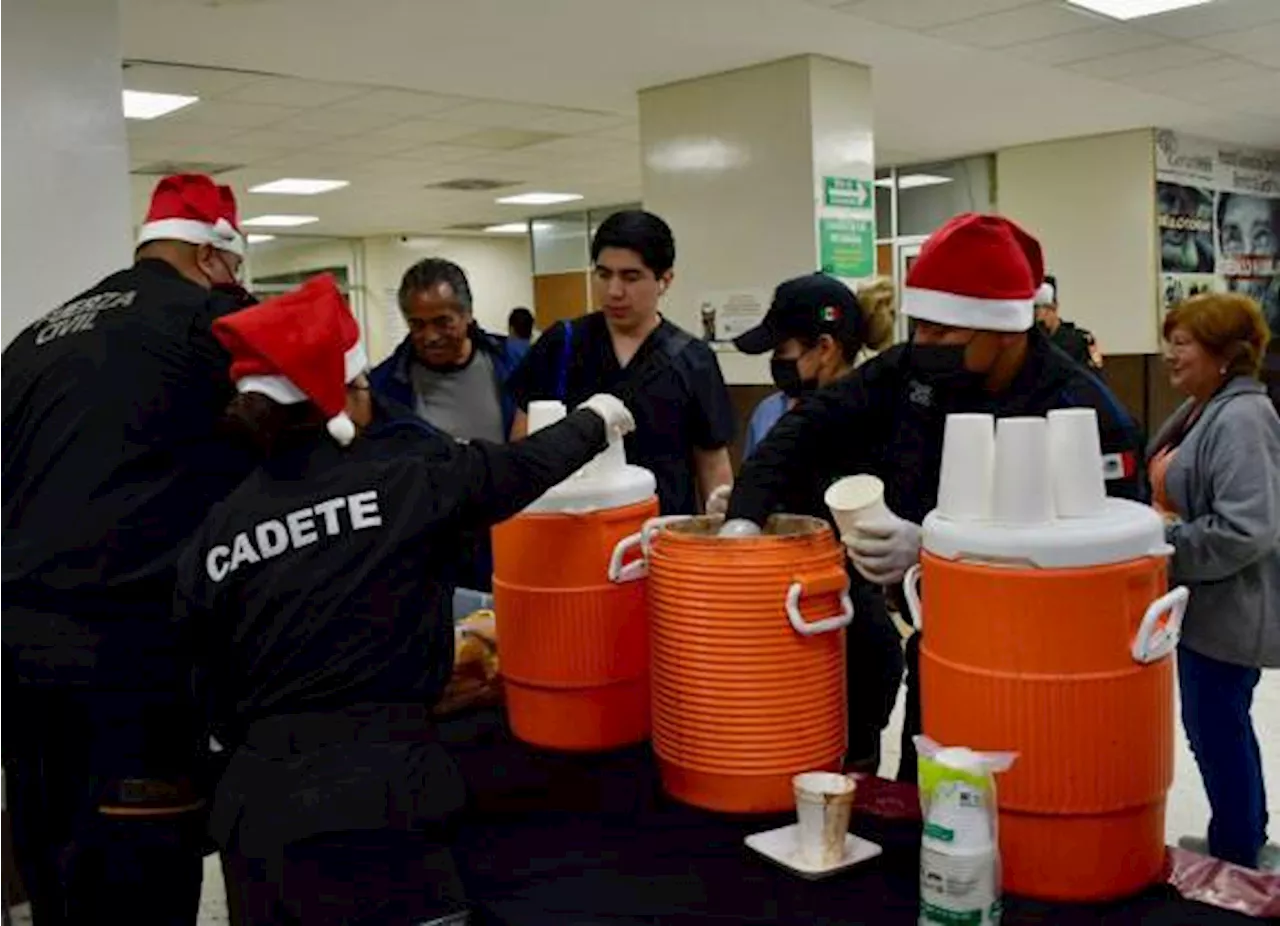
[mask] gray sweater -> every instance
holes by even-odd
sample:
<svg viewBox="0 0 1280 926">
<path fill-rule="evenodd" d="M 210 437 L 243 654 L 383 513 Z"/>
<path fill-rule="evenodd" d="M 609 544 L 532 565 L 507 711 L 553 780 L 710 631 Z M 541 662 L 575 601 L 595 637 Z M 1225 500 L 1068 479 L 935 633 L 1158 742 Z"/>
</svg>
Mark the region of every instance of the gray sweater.
<svg viewBox="0 0 1280 926">
<path fill-rule="evenodd" d="M 1214 396 L 1182 441 L 1166 475 L 1166 494 L 1181 520 L 1169 526 L 1167 536 L 1175 551 L 1171 565 L 1171 582 L 1187 585 L 1191 592 L 1181 642 L 1195 652 L 1232 664 L 1265 668 L 1280 668 L 1280 420 L 1261 383 L 1247 377 L 1236 377 Z M 1189 400 L 1165 423 L 1151 445 L 1152 453 L 1182 428 L 1194 405 Z"/>
</svg>

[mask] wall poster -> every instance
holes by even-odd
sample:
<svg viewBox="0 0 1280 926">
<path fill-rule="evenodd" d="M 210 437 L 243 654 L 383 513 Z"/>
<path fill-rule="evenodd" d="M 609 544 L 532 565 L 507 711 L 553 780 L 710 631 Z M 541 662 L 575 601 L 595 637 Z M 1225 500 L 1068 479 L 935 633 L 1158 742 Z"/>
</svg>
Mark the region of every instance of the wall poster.
<svg viewBox="0 0 1280 926">
<path fill-rule="evenodd" d="M 1208 290 L 1245 292 L 1260 303 L 1273 332 L 1280 332 L 1280 152 L 1246 148 L 1161 130 L 1156 133 L 1156 193 L 1162 312 L 1183 299 Z"/>
</svg>

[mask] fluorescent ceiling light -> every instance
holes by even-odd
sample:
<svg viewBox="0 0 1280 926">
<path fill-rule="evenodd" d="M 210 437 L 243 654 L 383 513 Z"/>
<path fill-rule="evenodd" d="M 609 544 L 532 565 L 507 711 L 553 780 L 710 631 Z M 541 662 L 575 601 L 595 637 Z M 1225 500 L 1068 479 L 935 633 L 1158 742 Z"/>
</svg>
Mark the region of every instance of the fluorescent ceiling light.
<svg viewBox="0 0 1280 926">
<path fill-rule="evenodd" d="M 1124 21 L 1170 12 L 1176 10 L 1207 4 L 1213 0 L 1066 0 L 1069 4 L 1098 13 L 1111 18 Z"/>
<path fill-rule="evenodd" d="M 310 224 L 319 221 L 318 217 L 310 215 L 266 214 L 241 221 L 242 225 L 252 227 L 295 227 Z"/>
<path fill-rule="evenodd" d="M 488 233 L 509 234 L 525 234 L 529 231 L 527 224 L 522 222 L 515 222 L 511 223 L 505 223 L 486 226 L 483 230 Z"/>
<path fill-rule="evenodd" d="M 256 244 L 263 243 L 268 241 L 275 240 L 276 236 L 269 234 L 250 234 L 246 236 L 248 244 Z"/>
<path fill-rule="evenodd" d="M 249 193 L 296 195 L 314 195 L 328 192 L 348 186 L 350 182 L 343 180 L 315 179 L 304 178 L 283 178 L 276 180 L 249 188 Z"/>
<path fill-rule="evenodd" d="M 171 113 L 195 103 L 199 100 L 198 96 L 183 95 L 127 90 L 123 90 L 122 97 L 123 112 L 126 119 L 151 120 Z"/>
<path fill-rule="evenodd" d="M 953 182 L 953 178 L 937 175 L 916 173 L 901 174 L 897 177 L 898 189 L 905 190 L 937 185 Z M 885 177 L 875 180 L 875 185 L 884 188 L 891 188 L 893 184 L 892 178 Z"/>
<path fill-rule="evenodd" d="M 583 199 L 583 195 L 568 193 L 536 192 L 527 193 L 499 198 L 495 201 L 500 204 L 521 205 L 551 205 L 575 201 Z"/>
</svg>

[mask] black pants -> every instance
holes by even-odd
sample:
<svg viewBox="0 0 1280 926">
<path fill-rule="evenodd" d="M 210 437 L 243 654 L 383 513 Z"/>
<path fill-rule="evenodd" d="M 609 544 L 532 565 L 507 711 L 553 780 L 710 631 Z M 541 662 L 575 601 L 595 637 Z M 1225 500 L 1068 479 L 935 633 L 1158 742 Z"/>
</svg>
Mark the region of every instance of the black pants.
<svg viewBox="0 0 1280 926">
<path fill-rule="evenodd" d="M 881 734 L 888 722 L 902 680 L 903 656 L 901 636 L 888 614 L 883 592 L 856 577 L 851 579 L 851 591 L 856 615 L 846 634 L 846 656 L 848 699 L 848 740 L 847 767 L 853 770 L 874 773 L 879 766 L 881 747 Z"/>
<path fill-rule="evenodd" d="M 906 696 L 904 718 L 901 740 L 901 757 L 897 777 L 897 781 L 915 784 L 917 780 L 917 752 L 912 738 L 922 732 L 922 716 L 920 696 L 920 682 L 919 655 L 921 635 L 918 630 L 907 640 L 905 648 L 906 676 Z"/>
<path fill-rule="evenodd" d="M 196 728 L 188 705 L 177 694 L 105 691 L 6 684 L 3 764 L 17 865 L 30 899 L 34 926 L 109 922 L 118 917 L 143 926 L 176 926 L 196 923 L 202 875 L 203 813 L 192 780 Z"/>
<path fill-rule="evenodd" d="M 236 926 L 303 924 L 310 926 L 414 926 L 464 910 L 462 887 L 450 849 L 419 833 L 384 830 L 327 834 L 283 846 L 278 860 L 252 859 L 234 849 L 222 853 L 232 923 Z M 277 870 L 268 874 L 268 863 Z"/>
</svg>

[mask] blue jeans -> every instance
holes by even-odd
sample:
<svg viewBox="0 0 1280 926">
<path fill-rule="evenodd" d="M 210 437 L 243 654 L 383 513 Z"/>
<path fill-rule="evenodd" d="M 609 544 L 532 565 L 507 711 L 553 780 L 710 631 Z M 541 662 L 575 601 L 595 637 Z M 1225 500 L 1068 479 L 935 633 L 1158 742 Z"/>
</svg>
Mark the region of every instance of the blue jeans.
<svg viewBox="0 0 1280 926">
<path fill-rule="evenodd" d="M 1211 810 L 1208 838 L 1209 850 L 1214 857 L 1251 868 L 1256 866 L 1258 854 L 1265 843 L 1268 818 L 1260 752 L 1250 715 L 1254 690 L 1260 680 L 1261 670 L 1222 662 L 1179 646 L 1178 665 L 1183 724 L 1205 786 Z"/>
</svg>

